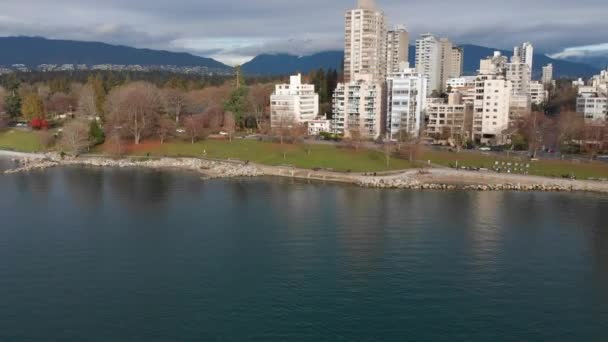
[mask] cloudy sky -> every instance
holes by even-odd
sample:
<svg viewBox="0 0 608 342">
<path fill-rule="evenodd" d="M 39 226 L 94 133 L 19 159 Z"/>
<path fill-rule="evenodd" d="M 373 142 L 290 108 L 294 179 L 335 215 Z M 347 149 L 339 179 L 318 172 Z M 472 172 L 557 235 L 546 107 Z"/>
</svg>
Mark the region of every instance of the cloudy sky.
<svg viewBox="0 0 608 342">
<path fill-rule="evenodd" d="M 213 57 L 230 64 L 243 62 L 260 53 L 285 52 L 302 55 L 342 47 L 343 12 L 354 5 L 357 0 L 79 0 L 0 0 L 0 36 L 22 35 L 116 43 L 132 46 L 190 52 L 199 55 Z M 414 37 L 424 32 L 447 35 L 457 43 L 469 43 L 499 48 L 509 48 L 522 41 L 532 41 L 539 51 L 560 56 L 569 56 L 590 53 L 608 53 L 608 6 L 605 0 L 467 0 L 377 0 L 378 6 L 385 11 L 391 24 L 405 24 Z"/>
</svg>

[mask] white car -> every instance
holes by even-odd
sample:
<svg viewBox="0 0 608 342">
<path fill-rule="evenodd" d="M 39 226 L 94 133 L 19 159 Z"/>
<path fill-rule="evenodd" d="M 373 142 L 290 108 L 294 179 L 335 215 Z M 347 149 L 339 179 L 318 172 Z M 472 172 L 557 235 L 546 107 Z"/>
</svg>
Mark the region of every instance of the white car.
<svg viewBox="0 0 608 342">
<path fill-rule="evenodd" d="M 478 149 L 481 151 L 491 151 L 491 148 L 489 147 L 482 147 Z"/>
</svg>

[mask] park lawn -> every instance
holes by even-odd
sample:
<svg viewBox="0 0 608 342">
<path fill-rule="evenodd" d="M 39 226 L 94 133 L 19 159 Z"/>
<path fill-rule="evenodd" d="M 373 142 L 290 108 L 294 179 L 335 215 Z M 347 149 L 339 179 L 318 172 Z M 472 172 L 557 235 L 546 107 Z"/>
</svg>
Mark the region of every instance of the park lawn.
<svg viewBox="0 0 608 342">
<path fill-rule="evenodd" d="M 565 160 L 544 160 L 532 163 L 531 174 L 549 177 L 557 177 L 572 176 L 572 175 L 578 179 L 587 179 L 591 178 L 598 179 L 608 179 L 608 163 L 585 161 L 575 160 L 577 161 Z"/>
<path fill-rule="evenodd" d="M 528 161 L 530 159 L 518 156 L 508 158 L 505 156 L 497 156 L 492 154 L 474 151 L 464 151 L 459 153 L 444 151 L 425 150 L 421 155 L 420 159 L 426 161 L 430 160 L 432 164 L 451 167 L 455 165 L 458 160 L 458 167 L 478 167 L 491 169 L 494 165 L 496 161 L 501 162 L 521 163 L 530 164 L 529 174 L 548 177 L 554 177 L 573 176 L 578 179 L 599 178 L 608 178 L 608 164 L 599 162 L 562 160 L 552 160 Z"/>
<path fill-rule="evenodd" d="M 515 157 L 510 158 L 502 157 L 487 153 L 468 151 L 463 151 L 458 153 L 454 152 L 424 149 L 420 155 L 419 159 L 426 161 L 431 161 L 432 164 L 448 167 L 454 166 L 458 163 L 458 166 L 472 167 L 491 168 L 496 161 L 503 162 L 516 162 L 525 161 L 524 159 Z"/>
<path fill-rule="evenodd" d="M 0 149 L 5 150 L 10 150 L 20 152 L 25 152 L 30 153 L 43 151 L 44 149 L 36 132 L 11 129 L 10 130 L 2 131 L 0 133 Z"/>
<path fill-rule="evenodd" d="M 210 140 L 194 143 L 175 141 L 161 145 L 157 144 L 150 144 L 149 147 L 139 148 L 134 153 L 140 155 L 148 153 L 152 156 L 193 157 L 201 157 L 206 153 L 206 157 L 224 159 L 235 159 L 268 165 L 288 165 L 300 168 L 310 169 L 317 168 L 330 169 L 343 172 L 349 171 L 354 172 L 378 172 L 411 168 L 412 166 L 408 161 L 392 157 L 387 167 L 384 154 L 378 151 L 358 150 L 337 147 L 333 145 L 309 145 L 310 153 L 306 152 L 305 146 L 299 145 L 266 143 L 255 140 L 237 139 L 231 142 L 219 140 Z"/>
</svg>

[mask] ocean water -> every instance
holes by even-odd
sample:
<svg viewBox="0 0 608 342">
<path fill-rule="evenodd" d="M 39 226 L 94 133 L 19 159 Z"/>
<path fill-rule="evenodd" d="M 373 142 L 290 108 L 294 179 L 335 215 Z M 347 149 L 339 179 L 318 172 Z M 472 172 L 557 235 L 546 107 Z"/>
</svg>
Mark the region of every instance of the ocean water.
<svg viewBox="0 0 608 342">
<path fill-rule="evenodd" d="M 330 184 L 296 182 L 273 179 L 239 179 L 204 181 L 189 173 L 142 170 L 60 168 L 26 174 L 0 175 L 0 341 L 481 341 L 608 341 L 608 196 L 580 193 L 448 192 L 385 191 Z"/>
</svg>

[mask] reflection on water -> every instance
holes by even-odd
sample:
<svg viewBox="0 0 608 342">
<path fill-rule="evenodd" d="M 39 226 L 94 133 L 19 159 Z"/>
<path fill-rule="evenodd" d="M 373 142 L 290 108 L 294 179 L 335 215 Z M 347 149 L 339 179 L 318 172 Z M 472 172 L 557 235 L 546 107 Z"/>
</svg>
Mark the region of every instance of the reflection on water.
<svg viewBox="0 0 608 342">
<path fill-rule="evenodd" d="M 137 170 L 62 168 L 0 177 L 0 318 L 0 341 L 35 340 L 123 340 L 314 340 L 436 340 L 604 340 L 608 338 L 608 226 L 608 197 L 594 194 L 425 192 L 373 190 L 347 186 L 268 179 L 203 181 L 189 173 Z"/>
</svg>

